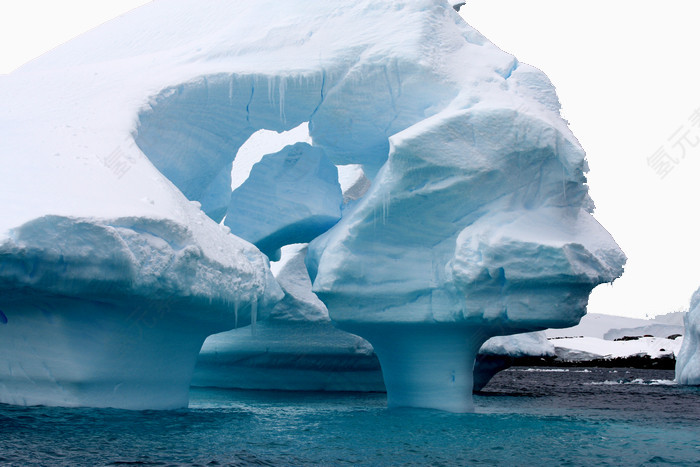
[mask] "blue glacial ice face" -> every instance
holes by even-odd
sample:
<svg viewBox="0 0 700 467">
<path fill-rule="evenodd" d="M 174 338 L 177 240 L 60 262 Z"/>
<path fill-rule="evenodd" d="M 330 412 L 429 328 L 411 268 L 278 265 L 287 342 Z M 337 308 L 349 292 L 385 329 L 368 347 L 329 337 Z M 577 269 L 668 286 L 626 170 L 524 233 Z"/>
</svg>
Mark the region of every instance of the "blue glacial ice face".
<svg viewBox="0 0 700 467">
<path fill-rule="evenodd" d="M 253 318 L 259 304 L 282 298 L 262 254 L 217 225 L 232 205 L 230 169 L 240 146 L 257 130 L 285 131 L 308 121 L 312 144 L 300 151 L 310 157 L 323 152 L 332 164 L 360 164 L 373 184 L 364 196 L 343 208 L 339 223 L 314 220 L 300 229 L 305 239 L 330 228 L 311 243 L 307 262 L 317 291 L 335 324 L 370 340 L 381 360 L 391 404 L 461 411 L 470 409 L 474 354 L 489 336 L 574 324 L 584 312 L 589 290 L 620 275 L 625 257 L 611 238 L 593 219 L 584 174 L 587 169 L 583 151 L 560 116 L 554 88 L 540 71 L 516 61 L 467 25 L 445 0 L 377 1 L 233 2 L 175 0 L 150 3 L 49 53 L 2 80 L 0 196 L 8 207 L 0 219 L 1 286 L 78 300 L 81 306 L 54 301 L 50 305 L 77 325 L 97 316 L 108 320 L 87 326 L 127 333 L 151 355 L 165 355 L 190 327 L 194 330 L 182 355 L 183 368 L 191 368 L 196 343 L 217 326 L 230 329 L 243 308 Z M 117 379 L 68 401 L 62 391 L 82 385 L 81 379 L 104 382 L 97 363 L 72 350 L 90 344 L 71 333 L 60 354 L 77 365 L 56 378 L 54 396 L 39 397 L 40 403 L 111 404 L 99 395 L 111 394 L 133 354 L 110 352 Z M 27 335 L 43 342 L 60 320 L 24 295 L 0 306 L 9 321 L 0 330 L 16 341 Z M 170 293 L 188 303 L 144 335 L 122 328 L 136 297 L 159 300 Z M 273 237 L 265 251 L 294 242 L 299 218 L 290 215 L 278 224 L 257 221 L 256 242 Z M 69 241 L 46 242 L 41 235 L 30 235 L 20 242 L 15 232 L 51 221 L 39 230 L 50 234 L 55 219 L 67 222 Z M 45 345 L 41 353 L 12 351 L 20 364 L 40 354 L 32 381 L 51 381 L 39 371 L 53 349 Z M 176 382 L 163 380 L 149 388 L 178 387 L 174 405 L 182 404 L 187 371 Z M 115 404 L 121 406 L 148 407 L 135 388 Z M 95 300 L 86 290 L 103 291 L 113 286 L 120 304 Z M 215 327 L 188 325 L 208 314 L 222 318 Z M 157 364 L 157 358 L 130 379 L 133 389 Z M 124 230 L 114 225 L 121 219 L 137 219 Z M 316 209 L 323 204 L 314 195 L 305 201 Z M 270 207 L 289 200 L 279 195 L 270 200 Z M 261 173 L 250 184 L 260 183 L 270 176 Z M 316 182 L 334 178 L 324 171 Z M 30 321 L 13 326 L 23 314 Z"/>
<path fill-rule="evenodd" d="M 681 350 L 677 356 L 675 372 L 676 372 L 676 380 L 679 384 L 694 385 L 700 385 L 700 289 L 693 294 L 690 304 L 689 311 L 685 317 L 685 330 Z"/>
</svg>

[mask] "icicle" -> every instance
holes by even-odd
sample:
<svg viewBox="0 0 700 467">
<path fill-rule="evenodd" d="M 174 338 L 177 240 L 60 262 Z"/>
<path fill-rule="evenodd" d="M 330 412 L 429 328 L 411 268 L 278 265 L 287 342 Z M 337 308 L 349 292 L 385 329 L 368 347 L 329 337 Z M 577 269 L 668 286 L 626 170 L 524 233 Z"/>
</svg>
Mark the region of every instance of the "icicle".
<svg viewBox="0 0 700 467">
<path fill-rule="evenodd" d="M 390 206 L 390 194 L 391 193 L 387 192 L 383 194 L 382 199 L 382 219 L 383 225 L 386 225 L 388 219 Z"/>
<path fill-rule="evenodd" d="M 229 87 L 229 93 L 228 97 L 230 106 L 232 104 L 233 96 L 234 85 L 234 81 L 233 74 L 230 78 Z"/>
<path fill-rule="evenodd" d="M 278 86 L 279 99 L 280 117 L 285 125 L 286 123 L 285 105 L 286 83 L 286 78 L 280 78 L 279 88 Z"/>
<path fill-rule="evenodd" d="M 562 176 L 563 194 L 564 202 L 568 201 L 567 200 L 567 191 L 566 189 L 567 185 L 566 174 L 566 170 L 563 164 L 562 165 Z"/>
<path fill-rule="evenodd" d="M 257 335 L 257 330 L 256 326 L 257 320 L 257 309 L 258 307 L 257 296 L 254 296 L 252 301 L 251 304 L 250 316 L 251 322 L 251 333 L 252 337 Z"/>
<path fill-rule="evenodd" d="M 382 225 L 386 225 L 386 194 L 382 192 L 381 205 L 381 219 Z"/>
<path fill-rule="evenodd" d="M 236 300 L 234 303 L 234 329 L 237 329 L 238 325 L 238 303 Z"/>
<path fill-rule="evenodd" d="M 391 204 L 391 192 L 388 192 L 387 195 L 387 221 L 390 214 Z"/>
<path fill-rule="evenodd" d="M 274 77 L 268 77 L 268 102 L 274 104 L 274 99 L 273 90 L 275 79 Z"/>
</svg>

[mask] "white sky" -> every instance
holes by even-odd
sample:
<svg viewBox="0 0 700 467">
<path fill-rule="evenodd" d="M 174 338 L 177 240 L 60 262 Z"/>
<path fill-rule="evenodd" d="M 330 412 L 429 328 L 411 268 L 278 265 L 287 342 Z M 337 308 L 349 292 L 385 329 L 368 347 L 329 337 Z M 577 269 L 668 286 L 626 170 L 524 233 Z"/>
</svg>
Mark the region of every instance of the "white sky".
<svg viewBox="0 0 700 467">
<path fill-rule="evenodd" d="M 502 49 L 543 70 L 556 86 L 566 118 L 587 152 L 590 166 L 589 183 L 597 207 L 596 218 L 608 229 L 629 257 L 624 276 L 612 286 L 598 286 L 591 299 L 589 312 L 645 317 L 686 308 L 691 294 L 700 284 L 700 211 L 700 183 L 695 182 L 700 174 L 700 119 L 691 122 L 690 115 L 700 108 L 700 60 L 696 57 L 700 39 L 700 3 L 696 0 L 676 0 L 665 2 L 637 0 L 468 0 L 461 12 L 464 18 Z M 0 6 L 0 73 L 7 73 L 40 54 L 117 15 L 148 2 L 143 0 L 3 0 Z M 646 162 L 662 146 L 678 162 L 662 180 Z"/>
<path fill-rule="evenodd" d="M 700 182 L 700 118 L 694 127 L 688 119 L 700 105 L 700 62 L 697 57 L 697 48 L 700 44 L 700 3 L 696 0 L 676 0 L 665 2 L 641 0 L 469 0 L 460 12 L 466 20 L 501 48 L 545 72 L 557 88 L 564 114 L 587 153 L 590 167 L 589 182 L 591 194 L 597 206 L 595 216 L 617 241 L 629 258 L 624 276 L 611 286 L 599 286 L 591 297 L 589 312 L 641 317 L 687 308 L 691 293 L 700 286 Z M 679 162 L 663 180 L 647 165 L 647 161 L 662 146 Z M 688 140 L 675 145 L 689 129 Z M 681 146 L 686 147 L 686 157 L 680 160 Z"/>
</svg>

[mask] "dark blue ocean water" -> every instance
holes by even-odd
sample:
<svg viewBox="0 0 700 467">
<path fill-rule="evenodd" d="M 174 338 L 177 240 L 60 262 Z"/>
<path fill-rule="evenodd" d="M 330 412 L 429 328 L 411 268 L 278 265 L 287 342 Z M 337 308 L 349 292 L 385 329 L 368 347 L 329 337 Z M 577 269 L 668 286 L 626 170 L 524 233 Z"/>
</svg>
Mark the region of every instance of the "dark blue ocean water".
<svg viewBox="0 0 700 467">
<path fill-rule="evenodd" d="M 190 409 L 164 412 L 0 406 L 0 465 L 445 465 L 700 465 L 700 389 L 672 385 L 672 371 L 620 369 L 558 370 L 517 368 L 500 373 L 475 399 L 477 414 L 450 414 L 427 410 L 387 409 L 385 395 L 237 391 L 192 389 Z"/>
</svg>

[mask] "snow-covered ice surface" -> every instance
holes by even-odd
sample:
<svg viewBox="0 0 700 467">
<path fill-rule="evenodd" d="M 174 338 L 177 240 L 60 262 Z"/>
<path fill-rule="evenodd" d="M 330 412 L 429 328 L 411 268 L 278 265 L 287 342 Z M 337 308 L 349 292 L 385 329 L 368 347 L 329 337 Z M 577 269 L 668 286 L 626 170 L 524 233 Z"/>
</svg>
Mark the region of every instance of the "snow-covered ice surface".
<svg viewBox="0 0 700 467">
<path fill-rule="evenodd" d="M 682 346 L 680 351 L 677 355 L 676 368 L 676 381 L 681 384 L 692 385 L 700 385 L 700 288 L 693 295 L 691 299 L 689 311 L 685 317 L 685 332 Z"/>
<path fill-rule="evenodd" d="M 548 341 L 544 332 L 536 332 L 512 335 L 508 336 L 499 336 L 493 337 L 484 343 L 480 349 L 480 354 L 493 355 L 507 355 L 512 357 L 533 356 L 554 356 L 554 346 Z"/>
<path fill-rule="evenodd" d="M 573 361 L 582 361 L 598 359 L 608 359 L 647 355 L 652 358 L 672 357 L 678 355 L 683 341 L 681 338 L 671 339 L 652 337 L 642 337 L 636 340 L 624 341 L 614 341 L 591 337 L 579 337 L 558 339 L 550 341 L 555 347 L 557 356 L 562 360 Z"/>
<path fill-rule="evenodd" d="M 180 224 L 175 220 L 140 217 L 102 218 L 46 215 L 9 230 L 7 239 L 0 244 L 0 305 L 4 318 L 0 333 L 0 402 L 27 405 L 79 405 L 133 408 L 173 408 L 187 406 L 189 382 L 198 351 L 207 335 L 230 328 L 237 317 L 243 325 L 255 317 L 256 307 L 281 298 L 281 292 L 269 271 L 266 258 L 250 245 L 227 233 L 198 210 L 182 213 L 193 216 Z"/>
<path fill-rule="evenodd" d="M 684 313 L 678 312 L 649 319 L 638 319 L 612 315 L 588 314 L 583 317 L 578 325 L 563 329 L 549 329 L 544 332 L 554 347 L 558 359 L 569 361 L 585 361 L 601 359 L 623 358 L 637 356 L 648 356 L 652 358 L 676 357 L 680 350 L 684 333 L 683 327 L 677 324 L 683 317 Z"/>
<path fill-rule="evenodd" d="M 543 331 L 529 333 L 517 334 L 506 336 L 495 336 L 486 341 L 479 350 L 474 366 L 473 391 L 480 391 L 491 379 L 497 373 L 511 366 L 515 358 L 522 357 L 555 357 L 555 348 L 548 340 Z"/>
<path fill-rule="evenodd" d="M 592 337 L 609 340 L 613 340 L 627 336 L 640 336 L 651 335 L 655 337 L 667 337 L 676 334 L 683 334 L 683 312 L 678 312 L 649 319 L 642 319 L 611 315 L 597 314 L 586 314 L 576 326 L 562 329 L 549 329 L 545 331 L 548 338 L 566 337 Z"/>
<path fill-rule="evenodd" d="M 373 1 L 239 2 L 173 0 L 151 3 L 94 30 L 3 77 L 1 84 L 0 217 L 0 276 L 2 321 L 0 351 L 11 358 L 0 369 L 2 401 L 27 404 L 110 405 L 138 408 L 183 406 L 197 348 L 206 335 L 247 323 L 282 297 L 262 254 L 218 225 L 230 209 L 233 161 L 242 145 L 258 130 L 288 131 L 308 121 L 312 152 L 321 152 L 335 165 L 360 164 L 371 185 L 357 185 L 366 195 L 345 205 L 340 222 L 312 243 L 307 257 L 316 289 L 337 325 L 369 339 L 381 360 L 391 406 L 408 405 L 458 411 L 471 410 L 472 364 L 478 349 L 490 336 L 574 325 L 584 313 L 590 289 L 620 276 L 625 257 L 610 236 L 591 216 L 593 206 L 586 189 L 584 152 L 560 116 L 556 93 L 544 74 L 501 51 L 463 21 L 446 1 L 377 2 Z M 148 306 L 147 325 L 131 326 L 133 309 L 151 301 L 165 306 Z M 103 347 L 99 333 L 114 334 L 122 336 L 114 346 Z M 293 215 L 277 233 L 299 222 Z M 137 360 L 140 371 L 127 370 Z"/>
</svg>

